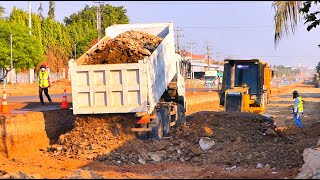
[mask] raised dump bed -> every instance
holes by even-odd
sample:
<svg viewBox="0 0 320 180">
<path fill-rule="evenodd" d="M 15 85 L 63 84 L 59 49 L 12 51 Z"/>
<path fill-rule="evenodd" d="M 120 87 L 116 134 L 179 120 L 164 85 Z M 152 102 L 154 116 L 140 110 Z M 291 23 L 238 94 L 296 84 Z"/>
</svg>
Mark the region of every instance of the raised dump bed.
<svg viewBox="0 0 320 180">
<path fill-rule="evenodd" d="M 173 23 L 152 23 L 150 24 L 136 24 L 114 25 L 105 29 L 106 36 L 73 63 L 71 63 L 72 94 L 73 110 L 73 114 L 90 114 L 113 113 L 139 113 L 143 112 L 151 114 L 159 100 L 166 90 L 168 86 L 179 70 L 179 56 L 175 55 L 174 42 Z M 131 30 L 140 31 L 163 38 L 162 42 L 158 46 L 151 55 L 144 58 L 135 63 L 111 64 L 82 65 L 88 55 L 104 43 L 120 34 Z M 180 94 L 184 97 L 184 89 L 179 88 Z M 177 81 L 178 84 L 185 83 Z"/>
<path fill-rule="evenodd" d="M 150 24 L 136 24 L 114 25 L 106 29 L 106 36 L 93 46 L 77 60 L 70 63 L 72 90 L 73 114 L 103 114 L 116 113 L 121 115 L 121 113 L 131 113 L 135 114 L 135 118 L 136 126 L 131 129 L 136 132 L 139 137 L 143 138 L 147 137 L 160 139 L 164 136 L 168 136 L 171 125 L 176 127 L 182 122 L 185 112 L 185 82 L 180 70 L 183 66 L 181 60 L 181 56 L 175 53 L 174 42 L 173 23 L 152 23 Z M 128 51 L 116 49 L 120 43 L 133 41 L 133 39 L 116 40 L 113 38 L 121 36 L 129 31 L 135 31 L 145 33 L 149 35 L 158 36 L 153 38 L 158 46 L 151 47 L 152 51 L 141 49 L 137 51 L 151 55 L 145 56 L 140 60 L 124 57 L 124 60 L 115 58 L 124 56 Z M 115 62 L 118 64 L 103 64 L 103 63 Z M 109 44 L 114 41 L 116 45 Z M 159 45 L 159 37 L 162 39 Z M 122 43 L 120 47 L 126 47 Z M 140 36 L 137 40 L 141 41 Z M 128 47 L 132 45 L 128 43 Z M 130 56 L 130 53 L 125 56 Z"/>
</svg>

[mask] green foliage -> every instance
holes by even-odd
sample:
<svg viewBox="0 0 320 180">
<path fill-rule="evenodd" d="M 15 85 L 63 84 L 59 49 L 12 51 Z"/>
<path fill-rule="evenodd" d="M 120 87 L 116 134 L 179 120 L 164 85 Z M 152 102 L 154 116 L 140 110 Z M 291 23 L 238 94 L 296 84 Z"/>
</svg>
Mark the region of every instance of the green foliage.
<svg viewBox="0 0 320 180">
<path fill-rule="evenodd" d="M 273 67 L 274 71 L 274 75 L 278 77 L 282 77 L 284 75 L 289 76 L 294 75 L 300 73 L 300 70 L 296 69 L 291 69 L 293 68 L 286 67 L 282 65 L 278 65 L 277 67 L 276 65 Z"/>
<path fill-rule="evenodd" d="M 312 3 L 315 5 L 318 3 L 320 3 L 320 1 L 306 1 L 305 3 L 304 1 L 304 6 L 299 10 L 304 14 L 305 24 L 309 23 L 309 24 L 307 28 L 308 32 L 309 31 L 313 28 L 315 28 L 319 25 L 320 21 L 319 17 L 316 16 L 318 16 L 320 12 L 319 10 L 311 13 L 310 10 Z"/>
<path fill-rule="evenodd" d="M 97 38 L 98 34 L 96 28 L 96 12 L 98 7 L 96 6 L 89 7 L 87 4 L 84 9 L 67 17 L 64 18 L 64 21 L 70 34 L 73 44 L 77 43 L 77 57 L 81 56 L 87 50 L 88 46 L 92 40 Z M 103 33 L 104 29 L 114 24 L 125 24 L 129 23 L 129 19 L 123 6 L 115 7 L 108 4 L 101 6 L 101 27 Z"/>
<path fill-rule="evenodd" d="M 115 7 L 108 4 L 104 5 L 101 5 L 101 26 L 102 30 L 114 24 L 125 24 L 129 23 L 129 19 L 127 15 L 126 16 L 127 11 L 125 10 L 123 6 Z M 96 29 L 96 14 L 98 7 L 96 6 L 89 7 L 87 4 L 84 9 L 80 12 L 74 13 L 68 17 L 63 18 L 66 25 L 74 24 L 79 22 L 83 22 L 87 24 L 92 29 Z"/>
<path fill-rule="evenodd" d="M 55 2 L 53 1 L 49 1 L 49 5 L 48 18 L 53 19 L 55 18 Z"/>
<path fill-rule="evenodd" d="M 25 68 L 33 68 L 38 66 L 42 61 L 46 61 L 52 71 L 59 71 L 59 68 L 65 67 L 70 58 L 74 58 L 74 46 L 76 43 L 77 51 L 77 57 L 80 57 L 85 52 L 92 41 L 97 38 L 96 21 L 96 12 L 97 6 L 89 7 L 87 4 L 84 9 L 67 17 L 64 18 L 65 25 L 54 20 L 55 5 L 54 1 L 49 1 L 49 7 L 48 18 L 42 18 L 40 14 L 39 15 L 32 13 L 32 25 L 31 29 L 32 35 L 29 35 L 29 24 L 28 13 L 21 9 L 14 7 L 10 15 L 10 19 L 6 21 L 1 20 L 0 41 L 0 53 L 3 55 L 0 58 L 0 66 L 9 68 L 10 62 L 10 33 L 14 31 L 13 40 L 14 40 L 13 47 L 14 66 L 17 70 Z M 122 6 L 116 7 L 109 5 L 101 6 L 102 16 L 102 32 L 107 27 L 113 24 L 124 24 L 129 22 L 129 19 L 126 14 L 126 10 Z M 1 13 L 1 5 L 0 7 L 0 15 Z"/>
<path fill-rule="evenodd" d="M 51 62 L 47 65 L 55 65 L 59 64 L 61 66 L 66 65 L 69 58 L 70 58 L 71 46 L 69 34 L 64 24 L 58 22 L 52 19 L 47 18 L 42 21 L 40 15 L 32 14 L 32 35 L 37 37 L 37 39 L 42 45 L 40 49 L 45 52 L 42 54 L 46 57 L 45 61 L 49 62 L 51 59 Z M 20 9 L 14 7 L 10 16 L 10 20 L 19 24 L 26 26 L 28 25 L 28 13 Z M 60 67 L 54 66 L 56 67 L 50 70 L 56 71 Z M 53 59 L 63 63 L 56 63 L 52 61 Z M 52 51 L 48 51 L 50 48 Z"/>
<path fill-rule="evenodd" d="M 12 42 L 13 62 L 13 67 L 18 70 L 30 68 L 34 68 L 37 64 L 44 60 L 42 55 L 43 53 L 40 43 L 35 36 L 29 36 L 29 27 L 21 25 L 17 23 L 8 21 L 0 21 L 0 66 L 5 67 L 6 71 L 10 71 L 11 59 L 10 35 L 11 33 L 13 38 Z"/>
</svg>

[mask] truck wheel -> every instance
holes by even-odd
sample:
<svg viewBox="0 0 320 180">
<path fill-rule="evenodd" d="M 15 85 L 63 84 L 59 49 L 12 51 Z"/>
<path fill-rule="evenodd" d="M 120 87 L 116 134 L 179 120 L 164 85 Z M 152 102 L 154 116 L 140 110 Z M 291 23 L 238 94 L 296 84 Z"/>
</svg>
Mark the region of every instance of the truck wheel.
<svg viewBox="0 0 320 180">
<path fill-rule="evenodd" d="M 160 108 L 159 111 L 161 115 L 162 119 L 163 127 L 163 136 L 166 137 L 169 135 L 170 131 L 170 122 L 168 110 L 167 108 Z"/>
<path fill-rule="evenodd" d="M 148 137 L 146 132 L 137 132 L 137 134 L 136 135 L 138 139 L 142 140 L 146 140 Z"/>
<path fill-rule="evenodd" d="M 176 128 L 180 126 L 180 125 L 185 123 L 185 110 L 183 106 L 184 105 L 178 104 L 177 105 L 177 114 L 176 114 L 178 117 L 178 121 L 177 119 L 175 126 L 174 124 L 174 128 Z"/>
<path fill-rule="evenodd" d="M 152 127 L 152 131 L 150 132 L 149 133 L 149 138 L 154 138 L 158 140 L 162 139 L 163 135 L 163 125 L 162 118 L 160 112 L 157 112 L 156 114 L 156 118 L 155 122 L 150 123 L 150 127 Z"/>
</svg>

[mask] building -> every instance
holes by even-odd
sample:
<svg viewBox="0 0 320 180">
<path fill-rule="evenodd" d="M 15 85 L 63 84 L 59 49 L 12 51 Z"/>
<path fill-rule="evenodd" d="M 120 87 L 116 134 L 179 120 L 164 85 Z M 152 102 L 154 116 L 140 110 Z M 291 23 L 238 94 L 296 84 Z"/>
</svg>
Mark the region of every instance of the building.
<svg viewBox="0 0 320 180">
<path fill-rule="evenodd" d="M 223 66 L 219 64 L 218 63 L 218 62 L 213 59 L 210 59 L 208 64 L 208 58 L 207 60 L 206 55 L 202 55 L 192 54 L 192 58 L 191 56 L 191 52 L 183 51 L 181 51 L 181 55 L 182 59 L 189 60 L 191 64 L 191 79 L 200 79 L 204 77 L 205 71 L 210 70 L 214 70 L 223 71 Z M 210 68 L 207 67 L 211 66 L 210 67 Z"/>
</svg>

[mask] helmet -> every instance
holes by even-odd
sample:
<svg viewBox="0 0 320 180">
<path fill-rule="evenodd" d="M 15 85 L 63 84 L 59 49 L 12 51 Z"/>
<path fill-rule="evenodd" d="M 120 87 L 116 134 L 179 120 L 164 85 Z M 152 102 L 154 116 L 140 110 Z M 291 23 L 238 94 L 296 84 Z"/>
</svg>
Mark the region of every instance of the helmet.
<svg viewBox="0 0 320 180">
<path fill-rule="evenodd" d="M 292 94 L 298 94 L 298 91 L 294 90 Z"/>
<path fill-rule="evenodd" d="M 42 63 L 40 67 L 41 68 L 46 68 L 47 67 L 46 63 Z"/>
</svg>

